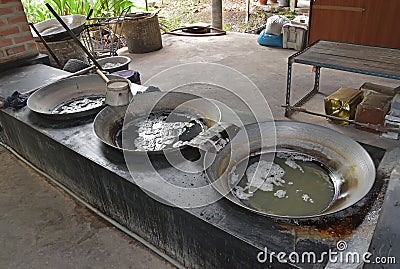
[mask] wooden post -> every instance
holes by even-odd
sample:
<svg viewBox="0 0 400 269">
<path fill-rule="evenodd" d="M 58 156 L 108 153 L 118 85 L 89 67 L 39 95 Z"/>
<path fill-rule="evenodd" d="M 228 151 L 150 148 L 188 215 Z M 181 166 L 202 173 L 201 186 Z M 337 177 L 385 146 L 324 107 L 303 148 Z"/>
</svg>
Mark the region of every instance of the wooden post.
<svg viewBox="0 0 400 269">
<path fill-rule="evenodd" d="M 250 11 L 250 3 L 251 5 L 250 1 L 252 0 L 246 0 L 246 15 L 245 22 L 247 23 L 249 21 Z"/>
<path fill-rule="evenodd" d="M 297 6 L 297 0 L 290 0 L 290 9 L 291 11 L 295 11 L 295 9 Z"/>
<path fill-rule="evenodd" d="M 212 27 L 220 29 L 222 29 L 222 0 L 212 0 Z"/>
</svg>

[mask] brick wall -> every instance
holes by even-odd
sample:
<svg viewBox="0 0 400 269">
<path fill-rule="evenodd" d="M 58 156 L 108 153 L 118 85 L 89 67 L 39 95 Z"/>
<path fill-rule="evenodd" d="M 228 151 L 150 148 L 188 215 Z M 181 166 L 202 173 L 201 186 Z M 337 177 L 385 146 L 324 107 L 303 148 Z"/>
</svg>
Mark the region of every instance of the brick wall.
<svg viewBox="0 0 400 269">
<path fill-rule="evenodd" d="M 26 15 L 20 0 L 0 0 L 0 64 L 11 61 L 35 56 L 38 54 L 38 50 L 31 33 L 30 28 L 27 22 Z"/>
</svg>

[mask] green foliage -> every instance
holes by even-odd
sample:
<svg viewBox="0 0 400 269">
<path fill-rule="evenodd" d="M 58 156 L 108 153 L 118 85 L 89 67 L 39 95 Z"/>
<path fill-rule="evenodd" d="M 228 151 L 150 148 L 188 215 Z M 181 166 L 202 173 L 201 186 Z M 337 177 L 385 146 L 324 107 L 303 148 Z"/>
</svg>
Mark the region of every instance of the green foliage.
<svg viewBox="0 0 400 269">
<path fill-rule="evenodd" d="M 38 22 L 43 21 L 52 17 L 50 11 L 44 6 L 44 2 L 35 0 L 21 0 L 22 3 L 27 16 L 28 21 L 33 23 L 37 23 Z"/>
<path fill-rule="evenodd" d="M 102 17 L 119 16 L 124 10 L 128 10 L 129 12 L 139 10 L 144 10 L 144 7 L 138 6 L 135 0 L 38 0 L 21 0 L 29 21 L 35 23 L 48 19 L 53 17 L 50 11 L 46 8 L 45 3 L 49 3 L 60 16 L 74 14 L 80 14 L 87 15 L 92 7 L 94 11 L 92 15 L 94 17 Z"/>
<path fill-rule="evenodd" d="M 206 18 L 201 12 L 205 7 L 209 6 L 211 1 L 207 0 L 183 0 L 179 1 L 165 1 L 163 6 L 168 6 L 167 10 L 173 10 L 173 12 L 165 12 L 166 9 L 161 9 L 160 15 L 159 17 L 161 26 L 164 31 L 168 31 L 182 27 L 186 24 L 190 24 L 200 22 L 210 23 L 211 17 L 207 16 Z"/>
<path fill-rule="evenodd" d="M 280 7 L 276 7 L 278 8 L 272 8 L 270 12 L 273 14 L 281 15 L 286 17 L 290 19 L 293 19 L 295 17 L 295 13 L 286 8 Z"/>
<path fill-rule="evenodd" d="M 100 0 L 96 1 L 93 7 L 94 11 L 93 16 L 96 17 L 102 17 L 119 16 L 126 8 L 131 7 L 130 10 L 133 8 L 137 9 L 137 8 L 133 2 L 129 0 Z"/>
<path fill-rule="evenodd" d="M 229 25 L 223 22 L 222 29 L 222 30 L 226 31 L 230 31 L 230 29 Z"/>
<path fill-rule="evenodd" d="M 55 10 L 59 15 L 64 16 L 62 15 L 79 14 L 84 14 L 84 15 L 88 14 L 89 10 L 90 10 L 91 4 L 88 0 L 82 0 L 78 1 L 74 0 L 45 0 L 45 2 L 50 4 Z"/>
</svg>

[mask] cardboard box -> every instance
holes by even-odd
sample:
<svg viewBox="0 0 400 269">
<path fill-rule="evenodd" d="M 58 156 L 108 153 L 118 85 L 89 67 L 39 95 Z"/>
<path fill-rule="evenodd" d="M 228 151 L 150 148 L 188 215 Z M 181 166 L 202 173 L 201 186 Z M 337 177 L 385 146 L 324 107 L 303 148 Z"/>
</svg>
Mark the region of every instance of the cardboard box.
<svg viewBox="0 0 400 269">
<path fill-rule="evenodd" d="M 364 98 L 362 102 L 357 106 L 355 117 L 356 122 L 383 126 L 384 124 L 386 114 L 389 112 L 392 97 L 384 94 L 373 92 L 369 92 Z M 378 133 L 378 131 L 372 129 L 364 128 L 360 126 L 356 125 L 356 128 L 375 133 Z"/>
<path fill-rule="evenodd" d="M 372 83 L 368 82 L 365 82 L 360 88 L 364 93 L 365 94 L 369 94 L 367 93 L 372 92 L 384 94 L 389 96 L 393 96 L 395 95 L 394 88 L 377 84 Z"/>
<path fill-rule="evenodd" d="M 357 105 L 363 100 L 363 95 L 362 91 L 356 89 L 348 88 L 341 88 L 329 96 L 324 99 L 325 113 L 328 115 L 339 117 L 345 119 L 350 120 L 354 119 L 356 111 Z M 332 121 L 339 124 L 348 125 L 348 123 L 344 121 Z"/>
<path fill-rule="evenodd" d="M 301 50 L 305 47 L 307 32 L 307 27 L 299 24 L 295 24 L 289 23 L 290 24 L 285 24 L 282 29 L 283 31 L 283 48 L 295 49 L 296 50 Z"/>
</svg>

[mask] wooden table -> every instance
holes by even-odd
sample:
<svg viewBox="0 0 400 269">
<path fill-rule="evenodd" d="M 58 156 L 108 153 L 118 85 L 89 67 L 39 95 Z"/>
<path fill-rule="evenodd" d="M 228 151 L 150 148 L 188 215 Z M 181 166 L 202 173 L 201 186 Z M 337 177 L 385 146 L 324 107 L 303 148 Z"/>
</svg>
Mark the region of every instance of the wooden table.
<svg viewBox="0 0 400 269">
<path fill-rule="evenodd" d="M 381 77 L 400 80 L 400 49 L 396 49 L 353 44 L 320 40 L 301 51 L 296 53 L 289 57 L 288 62 L 286 105 L 291 106 L 290 102 L 292 71 L 292 65 L 295 63 L 310 65 L 316 67 L 314 85 L 313 89 L 297 102 L 293 106 L 300 107 L 319 91 L 319 85 L 321 68 L 326 68 Z M 285 116 L 289 116 L 294 112 L 286 107 Z"/>
</svg>

